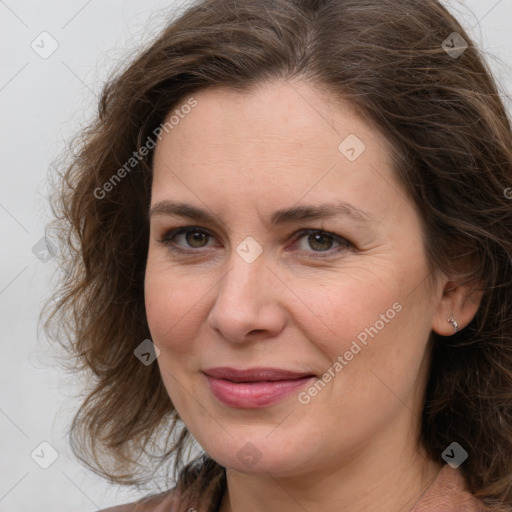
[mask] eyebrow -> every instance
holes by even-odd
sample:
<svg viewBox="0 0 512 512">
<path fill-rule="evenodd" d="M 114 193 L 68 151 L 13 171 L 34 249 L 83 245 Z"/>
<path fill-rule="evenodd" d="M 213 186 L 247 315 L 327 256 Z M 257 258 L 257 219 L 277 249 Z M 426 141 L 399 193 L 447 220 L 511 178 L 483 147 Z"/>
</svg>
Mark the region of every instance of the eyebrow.
<svg viewBox="0 0 512 512">
<path fill-rule="evenodd" d="M 346 217 L 359 223 L 365 223 L 373 219 L 365 212 L 345 202 L 338 201 L 334 203 L 329 203 L 318 205 L 310 205 L 287 208 L 275 211 L 270 218 L 270 224 L 273 228 L 278 225 L 289 224 L 302 221 L 332 218 L 337 216 Z M 213 224 L 216 224 L 216 216 L 203 209 L 181 202 L 172 202 L 167 200 L 163 200 L 155 204 L 150 210 L 149 214 L 150 218 L 157 216 L 179 216 Z"/>
</svg>

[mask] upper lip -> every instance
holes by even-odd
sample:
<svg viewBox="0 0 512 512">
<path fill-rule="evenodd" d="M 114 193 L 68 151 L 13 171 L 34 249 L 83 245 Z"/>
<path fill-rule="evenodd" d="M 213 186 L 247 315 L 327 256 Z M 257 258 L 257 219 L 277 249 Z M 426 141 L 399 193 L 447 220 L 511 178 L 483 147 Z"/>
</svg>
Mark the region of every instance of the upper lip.
<svg viewBox="0 0 512 512">
<path fill-rule="evenodd" d="M 282 380 L 294 380 L 305 377 L 314 376 L 314 374 L 310 372 L 298 372 L 281 369 L 262 367 L 252 368 L 243 370 L 227 367 L 217 367 L 204 370 L 202 371 L 207 375 L 216 378 L 228 380 L 235 382 L 277 381 Z"/>
</svg>

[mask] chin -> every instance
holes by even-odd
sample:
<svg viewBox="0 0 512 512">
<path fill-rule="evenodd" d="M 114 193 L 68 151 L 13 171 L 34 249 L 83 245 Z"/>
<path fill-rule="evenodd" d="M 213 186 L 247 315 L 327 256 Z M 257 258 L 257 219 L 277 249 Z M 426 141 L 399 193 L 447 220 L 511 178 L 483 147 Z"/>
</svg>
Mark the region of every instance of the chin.
<svg viewBox="0 0 512 512">
<path fill-rule="evenodd" d="M 260 475 L 266 475 L 270 474 L 275 477 L 279 477 L 294 476 L 305 472 L 305 465 L 311 464 L 311 458 L 306 456 L 303 450 L 300 450 L 300 457 L 298 457 L 299 451 L 295 445 L 287 450 L 283 450 L 283 442 L 276 439 L 278 445 L 274 446 L 268 442 L 234 441 L 227 447 L 225 451 L 220 451 L 218 446 L 213 450 L 208 453 L 213 459 L 228 470 L 232 470 L 243 474 Z"/>
</svg>

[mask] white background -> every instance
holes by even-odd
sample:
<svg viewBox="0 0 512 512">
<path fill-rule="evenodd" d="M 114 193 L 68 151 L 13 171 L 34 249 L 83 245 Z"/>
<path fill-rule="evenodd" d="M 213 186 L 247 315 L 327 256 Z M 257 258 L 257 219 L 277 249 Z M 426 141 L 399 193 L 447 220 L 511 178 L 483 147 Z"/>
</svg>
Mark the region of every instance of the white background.
<svg viewBox="0 0 512 512">
<path fill-rule="evenodd" d="M 66 142 L 96 113 L 97 96 L 109 71 L 162 28 L 168 14 L 176 11 L 179 3 L 162 0 L 78 0 L 37 2 L 33 0 L 0 0 L 2 64 L 0 68 L 0 140 L 1 150 L 0 227 L 1 231 L 0 316 L 1 332 L 0 387 L 0 512 L 87 512 L 134 500 L 143 494 L 137 491 L 111 486 L 83 468 L 73 457 L 67 443 L 67 426 L 77 405 L 73 397 L 72 379 L 58 367 L 37 328 L 37 321 L 42 303 L 50 292 L 52 274 L 56 267 L 53 260 L 43 263 L 32 252 L 32 248 L 44 235 L 44 228 L 50 219 L 45 182 L 49 165 L 65 147 Z M 483 49 L 506 95 L 512 91 L 512 34 L 510 22 L 512 18 L 512 0 L 474 0 L 458 3 L 454 0 L 447 4 L 453 7 L 460 21 Z M 48 31 L 60 46 L 48 59 L 42 59 L 31 47 L 31 42 L 43 31 Z M 47 470 L 41 469 L 29 455 L 44 441 L 51 443 L 59 457 Z"/>
</svg>

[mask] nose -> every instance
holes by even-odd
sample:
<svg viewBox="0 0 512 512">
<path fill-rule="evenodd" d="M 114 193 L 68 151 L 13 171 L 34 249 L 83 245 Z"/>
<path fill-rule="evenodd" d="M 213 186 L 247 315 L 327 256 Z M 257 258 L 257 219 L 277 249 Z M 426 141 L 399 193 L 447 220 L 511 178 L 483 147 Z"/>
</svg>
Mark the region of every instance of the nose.
<svg viewBox="0 0 512 512">
<path fill-rule="evenodd" d="M 215 301 L 208 316 L 209 327 L 217 332 L 223 338 L 234 343 L 241 343 L 253 340 L 261 340 L 278 336 L 284 328 L 287 318 L 286 309 L 283 302 L 285 296 L 283 284 L 277 276 L 276 271 L 268 266 L 264 251 L 255 261 L 249 262 L 245 261 L 240 255 L 233 251 L 228 271 L 221 279 L 217 286 Z"/>
</svg>

